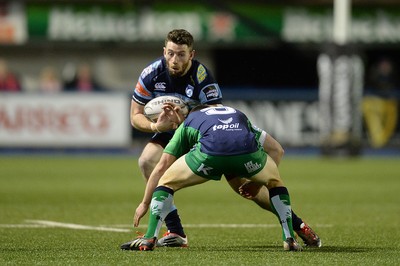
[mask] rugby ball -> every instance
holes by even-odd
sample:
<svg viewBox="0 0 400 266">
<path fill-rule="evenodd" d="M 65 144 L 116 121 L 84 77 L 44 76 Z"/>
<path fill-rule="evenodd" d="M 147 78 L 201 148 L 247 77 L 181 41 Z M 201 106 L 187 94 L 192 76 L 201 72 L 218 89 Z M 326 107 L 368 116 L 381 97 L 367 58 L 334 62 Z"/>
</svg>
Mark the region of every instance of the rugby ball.
<svg viewBox="0 0 400 266">
<path fill-rule="evenodd" d="M 144 107 L 144 114 L 150 121 L 155 122 L 157 121 L 159 115 L 163 110 L 162 108 L 165 103 L 169 103 L 180 107 L 181 109 L 181 113 L 186 117 L 189 111 L 188 107 L 184 101 L 178 97 L 174 96 L 170 96 L 166 95 L 167 96 L 160 96 L 153 99 L 148 102 Z"/>
</svg>

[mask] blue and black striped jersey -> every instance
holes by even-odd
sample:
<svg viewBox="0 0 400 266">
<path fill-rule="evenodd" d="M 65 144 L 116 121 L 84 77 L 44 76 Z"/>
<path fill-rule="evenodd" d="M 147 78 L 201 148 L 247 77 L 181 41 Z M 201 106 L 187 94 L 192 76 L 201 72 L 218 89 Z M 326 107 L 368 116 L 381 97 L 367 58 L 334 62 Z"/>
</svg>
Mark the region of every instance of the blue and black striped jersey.
<svg viewBox="0 0 400 266">
<path fill-rule="evenodd" d="M 183 77 L 171 77 L 169 74 L 165 58 L 163 57 L 158 59 L 146 67 L 142 72 L 137 83 L 132 96 L 132 99 L 139 104 L 144 105 L 152 99 L 164 95 L 173 95 L 178 97 L 185 101 L 188 105 L 190 109 L 199 104 L 220 104 L 222 99 L 222 94 L 218 84 L 206 67 L 196 60 L 192 60 L 192 65 L 188 72 Z"/>
</svg>

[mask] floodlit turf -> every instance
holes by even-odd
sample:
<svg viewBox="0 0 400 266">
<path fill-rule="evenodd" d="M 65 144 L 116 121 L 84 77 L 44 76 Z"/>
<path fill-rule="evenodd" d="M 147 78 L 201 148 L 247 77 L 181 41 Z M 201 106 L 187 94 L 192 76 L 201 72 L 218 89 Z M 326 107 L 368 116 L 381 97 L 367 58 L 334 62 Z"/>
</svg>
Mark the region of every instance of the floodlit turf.
<svg viewBox="0 0 400 266">
<path fill-rule="evenodd" d="M 217 182 L 213 181 L 177 192 L 175 198 L 190 241 L 190 248 L 159 248 L 152 252 L 130 252 L 120 250 L 118 246 L 134 237 L 136 229 L 130 227 L 134 211 L 142 196 L 144 183 L 137 169 L 136 158 L 125 156 L 21 156 L 0 156 L 0 265 L 207 265 L 398 265 L 400 256 L 400 160 L 395 158 L 333 159 L 286 157 L 280 166 L 282 176 L 291 193 L 293 209 L 318 232 L 324 244 L 321 249 L 307 249 L 299 253 L 283 252 L 281 234 L 275 216 L 262 210 L 253 203 L 234 194 L 224 180 Z M 138 230 L 144 231 L 147 220 L 146 216 Z"/>
</svg>

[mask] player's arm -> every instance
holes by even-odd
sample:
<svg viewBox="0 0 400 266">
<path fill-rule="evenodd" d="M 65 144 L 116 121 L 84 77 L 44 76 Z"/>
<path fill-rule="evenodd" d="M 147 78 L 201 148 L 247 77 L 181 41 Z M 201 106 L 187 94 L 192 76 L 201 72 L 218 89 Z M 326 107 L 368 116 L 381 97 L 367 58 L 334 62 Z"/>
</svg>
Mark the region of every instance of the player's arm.
<svg viewBox="0 0 400 266">
<path fill-rule="evenodd" d="M 186 140 L 186 135 L 185 128 L 182 123 L 179 128 L 175 132 L 173 137 L 165 148 L 164 152 L 156 166 L 152 172 L 147 182 L 144 195 L 142 201 L 137 208 L 135 212 L 134 221 L 134 226 L 137 227 L 141 218 L 145 215 L 148 209 L 151 202 L 151 198 L 154 191 L 157 186 L 160 179 L 166 171 L 177 159 L 188 151 L 193 145 L 188 144 Z M 159 118 L 161 120 L 161 114 Z"/>
<path fill-rule="evenodd" d="M 278 167 L 284 154 L 284 150 L 281 144 L 264 130 L 261 129 L 254 125 L 252 125 L 252 129 L 256 135 L 257 138 L 260 143 L 263 147 L 264 151 L 268 154 L 268 157 L 272 158 Z"/>
<path fill-rule="evenodd" d="M 277 166 L 279 165 L 284 154 L 284 150 L 280 143 L 271 136 L 268 133 L 263 144 L 263 147 L 265 151 L 268 155 L 270 157 L 273 159 Z"/>
<path fill-rule="evenodd" d="M 136 228 L 139 224 L 141 218 L 146 214 L 151 202 L 151 198 L 154 191 L 158 184 L 159 180 L 168 168 L 175 162 L 177 158 L 173 155 L 167 153 L 163 153 L 162 157 L 151 174 L 147 182 L 144 195 L 142 201 L 137 208 L 135 212 L 134 219 L 134 225 Z"/>
<path fill-rule="evenodd" d="M 131 101 L 131 105 L 130 118 L 131 124 L 134 128 L 143 132 L 157 132 L 157 130 L 155 127 L 154 123 L 148 120 L 144 114 L 144 106 L 139 104 L 133 100 Z"/>
<path fill-rule="evenodd" d="M 168 104 L 164 104 L 163 111 L 160 115 L 156 123 L 149 121 L 144 114 L 144 106 L 140 105 L 133 100 L 131 102 L 131 112 L 130 117 L 132 126 L 137 129 L 143 132 L 152 132 L 157 133 L 164 132 L 176 129 L 179 125 L 184 119 L 183 115 L 180 112 L 179 107 Z"/>
</svg>

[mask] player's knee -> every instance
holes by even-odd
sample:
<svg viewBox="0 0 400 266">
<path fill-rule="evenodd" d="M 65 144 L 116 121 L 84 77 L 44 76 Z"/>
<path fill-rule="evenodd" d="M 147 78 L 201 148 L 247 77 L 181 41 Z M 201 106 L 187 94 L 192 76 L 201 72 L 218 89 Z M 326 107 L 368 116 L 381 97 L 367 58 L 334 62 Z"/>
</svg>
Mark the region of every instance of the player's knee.
<svg viewBox="0 0 400 266">
<path fill-rule="evenodd" d="M 268 189 L 270 189 L 276 187 L 283 187 L 284 185 L 283 181 L 279 178 L 274 178 L 270 179 L 270 180 L 267 185 L 266 185 Z"/>
<path fill-rule="evenodd" d="M 147 156 L 141 155 L 138 160 L 138 165 L 140 170 L 145 178 L 147 179 L 149 178 L 151 173 L 154 168 L 156 163 Z"/>
</svg>

